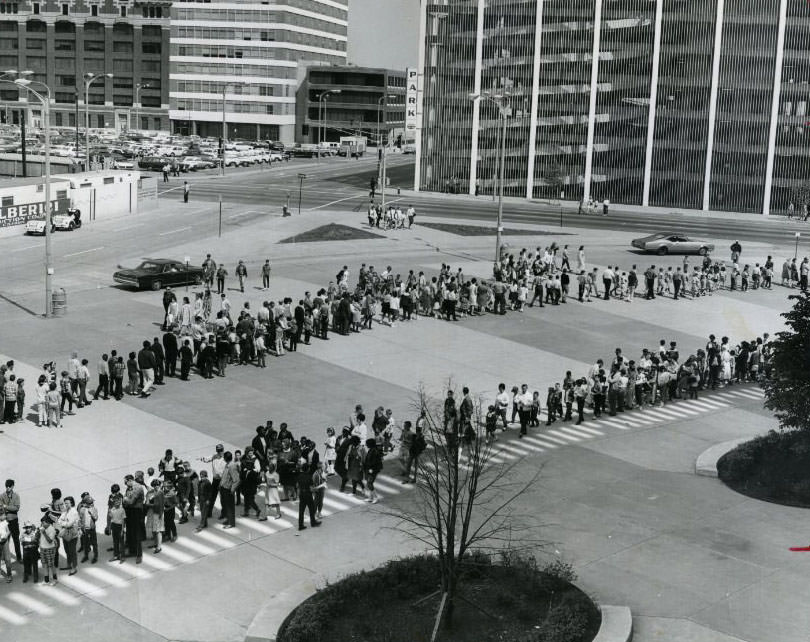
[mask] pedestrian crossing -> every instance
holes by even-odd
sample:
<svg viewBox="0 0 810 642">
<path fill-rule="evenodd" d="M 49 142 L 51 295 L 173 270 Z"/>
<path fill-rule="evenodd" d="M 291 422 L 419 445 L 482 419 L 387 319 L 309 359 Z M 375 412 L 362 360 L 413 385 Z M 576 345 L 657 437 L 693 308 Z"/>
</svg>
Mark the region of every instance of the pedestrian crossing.
<svg viewBox="0 0 810 642">
<path fill-rule="evenodd" d="M 136 565 L 133 558 L 129 558 L 123 563 L 106 561 L 112 556 L 106 549 L 111 543 L 110 538 L 103 535 L 103 520 L 99 520 L 99 560 L 98 564 L 80 563 L 78 574 L 71 576 L 65 571 L 59 573 L 58 585 L 22 584 L 22 565 L 13 563 L 13 581 L 10 585 L 0 582 L 0 594 L 4 599 L 4 604 L 0 606 L 0 638 L 4 630 L 27 624 L 32 618 L 54 616 L 61 607 L 79 605 L 82 597 L 103 597 L 112 591 L 125 589 L 135 582 L 156 579 L 162 574 L 196 562 L 224 551 L 245 545 L 259 538 L 273 535 L 298 526 L 298 507 L 296 502 L 281 502 L 282 517 L 276 520 L 269 514 L 268 521 L 260 522 L 253 518 L 237 518 L 236 527 L 226 530 L 220 529 L 215 518 L 209 519 L 209 528 L 196 532 L 197 520 L 190 520 L 188 524 L 178 525 L 178 536 L 175 542 L 164 542 L 160 555 L 154 555 L 148 547 L 149 542 L 145 540 L 142 564 Z M 362 498 L 341 492 L 330 486 L 326 491 L 322 513 L 323 519 L 367 504 Z M 390 475 L 380 473 L 374 483 L 382 499 L 412 491 L 413 487 Z M 217 500 L 213 514 L 218 515 L 219 504 Z M 60 562 L 64 563 L 64 554 L 60 549 Z M 395 468 L 398 462 L 393 462 L 390 467 Z M 44 577 L 40 568 L 40 581 Z"/>
<path fill-rule="evenodd" d="M 528 434 L 520 439 L 513 428 L 504 436 L 499 432 L 491 450 L 490 461 L 497 464 L 507 463 L 523 457 L 546 453 L 568 446 L 581 445 L 590 440 L 608 436 L 608 430 L 627 431 L 642 429 L 662 424 L 693 419 L 705 414 L 737 407 L 742 402 L 762 402 L 764 398 L 762 391 L 757 387 L 746 386 L 736 389 L 726 388 L 719 392 L 711 392 L 709 397 L 679 400 L 662 406 L 646 407 L 642 410 L 631 410 L 612 416 L 605 414 L 598 418 L 587 408 L 583 424 L 553 422 L 550 427 L 545 425 L 547 415 L 545 410 L 541 411 L 541 424 L 539 428 L 530 428 Z M 574 421 L 578 415 L 573 412 Z"/>
<path fill-rule="evenodd" d="M 152 580 L 165 573 L 265 537 L 297 527 L 298 508 L 295 502 L 282 502 L 280 518 L 260 522 L 251 517 L 238 519 L 236 527 L 223 531 L 214 519 L 209 520 L 209 528 L 195 532 L 196 519 L 178 527 L 178 539 L 174 542 L 164 542 L 160 556 L 152 555 L 146 541 L 142 565 L 136 565 L 130 557 L 125 563 L 106 562 L 110 555 L 105 550 L 111 540 L 103 535 L 99 538 L 101 554 L 99 564 L 80 563 L 79 573 L 71 577 L 64 571 L 59 576 L 59 584 L 54 586 L 22 584 L 22 566 L 15 563 L 13 584 L 0 584 L 0 593 L 6 598 L 0 608 L 0 629 L 23 626 L 33 618 L 54 616 L 60 607 L 79 605 L 82 597 L 103 597 L 111 591 L 126 589 L 135 582 Z M 744 402 L 763 402 L 763 392 L 754 386 L 741 386 L 721 390 L 693 400 L 686 399 L 665 405 L 624 412 L 613 417 L 605 415 L 597 419 L 589 409 L 583 424 L 557 422 L 545 427 L 546 415 L 543 410 L 539 428 L 532 428 L 526 436 L 518 438 L 516 429 L 500 434 L 492 446 L 490 462 L 507 466 L 525 457 L 550 454 L 568 446 L 581 446 L 592 440 L 604 438 L 616 433 L 642 429 L 666 423 L 689 420 L 710 413 L 737 407 Z M 363 498 L 340 492 L 332 486 L 326 490 L 322 514 L 324 518 L 365 505 Z M 414 485 L 403 485 L 401 480 L 387 473 L 381 473 L 374 483 L 382 499 L 414 491 Z M 393 475 L 399 474 L 398 463 L 394 457 L 385 459 L 385 465 Z M 431 469 L 437 464 L 425 456 L 419 464 Z M 219 505 L 217 500 L 214 513 L 218 513 Z"/>
</svg>

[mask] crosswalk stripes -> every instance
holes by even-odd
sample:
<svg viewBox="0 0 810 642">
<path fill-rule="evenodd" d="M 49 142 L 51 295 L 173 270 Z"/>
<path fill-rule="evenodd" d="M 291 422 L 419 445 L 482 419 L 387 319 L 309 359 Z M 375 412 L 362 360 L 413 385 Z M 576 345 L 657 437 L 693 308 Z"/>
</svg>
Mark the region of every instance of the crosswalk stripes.
<svg viewBox="0 0 810 642">
<path fill-rule="evenodd" d="M 86 574 L 98 580 L 103 584 L 117 588 L 121 588 L 127 585 L 129 582 L 129 578 L 123 578 L 97 566 L 93 566 L 88 568 L 82 569 L 84 574 Z"/>
<path fill-rule="evenodd" d="M 14 625 L 21 626 L 27 623 L 28 619 L 25 617 L 4 606 L 0 605 L 0 619 L 4 620 L 9 623 Z"/>
<path fill-rule="evenodd" d="M 57 586 L 49 586 L 42 584 L 37 584 L 35 588 L 37 592 L 65 606 L 75 606 L 79 604 L 79 599 L 74 595 Z M 0 619 L 8 620 L 0 612 Z"/>
<path fill-rule="evenodd" d="M 15 591 L 7 593 L 5 597 L 14 602 L 24 609 L 27 612 L 31 611 L 39 615 L 43 615 L 45 616 L 52 615 L 54 612 L 53 608 L 43 602 L 28 594 Z"/>
</svg>

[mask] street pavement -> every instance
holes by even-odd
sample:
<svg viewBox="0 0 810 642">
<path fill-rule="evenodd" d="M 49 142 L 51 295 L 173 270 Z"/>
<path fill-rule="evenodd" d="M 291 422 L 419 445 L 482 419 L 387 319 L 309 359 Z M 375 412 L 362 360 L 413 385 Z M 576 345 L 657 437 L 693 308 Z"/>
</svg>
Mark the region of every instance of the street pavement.
<svg viewBox="0 0 810 642">
<path fill-rule="evenodd" d="M 737 340 L 779 330 L 789 291 L 777 286 L 771 291 L 721 293 L 691 301 L 593 301 L 448 322 L 425 318 L 301 347 L 298 353 L 268 359 L 267 370 L 234 366 L 224 380 L 170 381 L 149 398 L 97 402 L 66 419 L 63 431 L 36 429 L 30 421 L 4 427 L 0 440 L 0 477 L 14 477 L 23 499 L 22 519 L 35 518 L 53 486 L 76 496 L 88 489 L 102 509 L 110 485 L 129 471 L 154 465 L 168 447 L 198 467 L 217 442 L 244 447 L 264 420 L 287 421 L 294 433 L 322 442 L 326 425 L 343 426 L 354 404 L 391 407 L 400 421 L 413 416 L 412 399 L 419 384 L 440 396 L 449 377 L 489 400 L 501 381 L 543 391 L 570 370 L 579 376 L 599 357 L 608 359 L 619 345 L 631 356 L 663 339 L 677 341 L 683 355 L 705 344 L 709 332 Z M 542 483 L 520 498 L 518 509 L 542 515 L 542 537 L 552 544 L 542 555 L 573 562 L 582 588 L 602 602 L 631 606 L 638 640 L 785 642 L 805 640 L 809 617 L 802 607 L 810 595 L 803 581 L 810 559 L 786 550 L 801 541 L 805 512 L 755 501 L 735 494 L 718 481 L 694 475 L 694 458 L 713 443 L 759 434 L 777 425 L 762 408 L 762 393 L 747 384 L 658 408 L 572 424 L 543 425 L 521 441 L 512 430 L 499 436 L 497 461 L 519 461 L 523 471 L 543 465 Z M 157 335 L 162 311 L 159 293 L 132 291 L 112 285 L 110 275 L 118 262 L 130 263 L 142 256 L 203 257 L 207 251 L 230 266 L 245 257 L 251 277 L 245 294 L 228 287 L 235 308 L 323 287 L 344 264 L 356 275 L 360 263 L 434 273 L 444 261 L 470 275 L 488 276 L 492 237 L 462 237 L 425 227 L 381 233 L 381 239 L 278 245 L 279 240 L 332 221 L 363 228 L 365 215 L 326 207 L 284 219 L 264 209 L 232 219 L 219 238 L 211 204 L 162 203 L 154 212 L 88 226 L 79 233 L 56 235 L 57 285 L 68 287 L 68 316 L 46 321 L 24 309 L 41 310 L 42 286 L 33 239 L 4 239 L 0 265 L 8 276 L 2 289 L 1 314 L 0 359 L 14 358 L 27 381 L 29 402 L 39 364 L 54 358 L 62 368 L 74 348 L 94 365 L 100 351 L 137 349 L 142 339 Z M 294 527 L 298 507 L 286 505 L 282 521 L 239 520 L 237 529 L 194 532 L 192 524 L 181 525 L 179 542 L 165 545 L 161 556 L 145 555 L 144 564 L 84 564 L 74 578 L 61 577 L 59 587 L 0 584 L 0 635 L 15 640 L 93 640 L 242 640 L 262 609 L 299 583 L 320 583 L 419 548 L 390 529 L 392 521 L 364 503 L 338 493 L 331 484 L 324 527 L 299 533 Z M 585 245 L 589 264 L 680 265 L 680 257 L 642 257 L 627 250 L 632 232 L 515 223 L 529 234 L 507 239 L 514 247 L 533 247 L 551 242 Z M 381 486 L 383 505 L 396 507 L 415 500 L 414 490 L 399 483 L 397 462 L 386 459 Z M 765 239 L 745 246 L 750 256 L 785 256 L 793 247 Z M 257 269 L 266 256 L 274 261 L 270 293 L 258 289 Z"/>
</svg>

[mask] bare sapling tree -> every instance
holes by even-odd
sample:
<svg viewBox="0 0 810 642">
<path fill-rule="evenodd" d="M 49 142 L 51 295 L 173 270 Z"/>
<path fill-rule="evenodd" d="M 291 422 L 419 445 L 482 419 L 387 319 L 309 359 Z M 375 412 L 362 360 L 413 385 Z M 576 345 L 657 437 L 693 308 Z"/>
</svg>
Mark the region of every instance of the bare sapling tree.
<svg viewBox="0 0 810 642">
<path fill-rule="evenodd" d="M 485 414 L 482 399 L 462 398 L 454 393 L 451 400 L 437 401 L 420 386 L 414 404 L 428 446 L 418 460 L 416 472 L 416 496 L 403 508 L 382 511 L 397 520 L 392 528 L 419 541 L 436 554 L 441 580 L 440 590 L 419 601 L 441 596 L 441 600 L 434 630 L 434 639 L 443 618 L 446 626 L 452 626 L 453 611 L 457 600 L 465 601 L 486 613 L 480 605 L 474 604 L 462 594 L 465 564 L 473 552 L 493 555 L 506 551 L 517 552 L 540 548 L 545 544 L 538 536 L 541 525 L 535 517 L 536 512 L 520 512 L 515 501 L 538 481 L 543 467 L 533 463 L 530 468 L 523 459 L 504 456 L 498 442 L 486 439 L 483 430 Z M 459 406 L 455 408 L 455 399 L 459 399 Z"/>
</svg>

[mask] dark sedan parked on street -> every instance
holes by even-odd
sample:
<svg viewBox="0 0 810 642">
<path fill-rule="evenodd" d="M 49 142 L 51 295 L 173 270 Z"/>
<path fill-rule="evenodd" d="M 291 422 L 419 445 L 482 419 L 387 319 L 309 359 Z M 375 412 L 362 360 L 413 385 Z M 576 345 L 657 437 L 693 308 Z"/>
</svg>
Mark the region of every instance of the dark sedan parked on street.
<svg viewBox="0 0 810 642">
<path fill-rule="evenodd" d="M 164 287 L 191 284 L 201 284 L 203 279 L 203 269 L 199 266 L 187 265 L 181 261 L 162 258 L 158 259 L 146 258 L 136 268 L 130 269 L 121 268 L 113 274 L 113 280 L 117 283 L 132 286 L 138 289 L 146 289 L 159 290 Z"/>
</svg>

